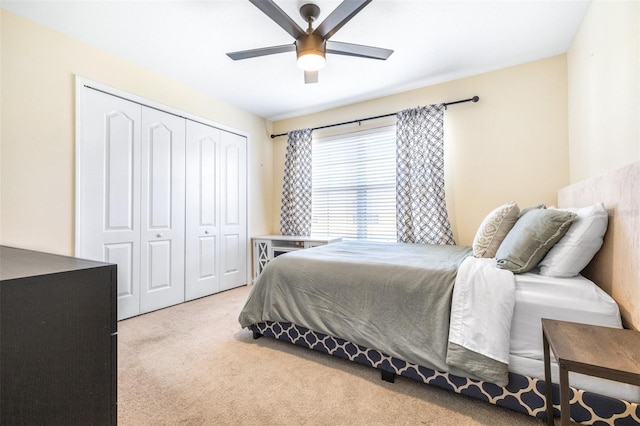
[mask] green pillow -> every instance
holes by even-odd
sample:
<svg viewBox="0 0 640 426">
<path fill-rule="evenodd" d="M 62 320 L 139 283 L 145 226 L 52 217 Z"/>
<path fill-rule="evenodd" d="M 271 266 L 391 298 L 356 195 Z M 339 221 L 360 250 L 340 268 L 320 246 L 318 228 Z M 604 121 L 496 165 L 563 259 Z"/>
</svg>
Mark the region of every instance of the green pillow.
<svg viewBox="0 0 640 426">
<path fill-rule="evenodd" d="M 496 254 L 497 263 L 499 267 L 517 273 L 523 273 L 535 268 L 553 246 L 566 232 L 576 217 L 575 213 L 564 211 L 537 208 L 535 209 L 527 209 L 519 218 L 500 245 Z"/>
</svg>

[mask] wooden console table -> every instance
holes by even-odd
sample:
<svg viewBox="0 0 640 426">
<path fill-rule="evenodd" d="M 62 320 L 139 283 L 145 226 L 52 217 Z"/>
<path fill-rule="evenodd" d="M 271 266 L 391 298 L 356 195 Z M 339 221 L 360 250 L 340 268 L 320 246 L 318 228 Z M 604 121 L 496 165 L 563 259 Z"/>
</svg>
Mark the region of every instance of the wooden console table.
<svg viewBox="0 0 640 426">
<path fill-rule="evenodd" d="M 314 236 L 294 236 L 272 235 L 267 235 L 253 238 L 253 260 L 254 264 L 253 271 L 253 275 L 254 281 L 258 277 L 268 262 L 279 255 L 292 251 L 340 242 L 342 237 Z"/>
<path fill-rule="evenodd" d="M 545 388 L 547 419 L 548 425 L 554 425 L 550 357 L 550 349 L 552 350 L 559 366 L 561 414 L 561 425 L 565 426 L 570 424 L 569 386 L 568 377 L 569 371 L 640 386 L 640 332 L 631 330 L 612 328 L 553 320 L 542 318 L 542 324 L 545 373 Z"/>
</svg>

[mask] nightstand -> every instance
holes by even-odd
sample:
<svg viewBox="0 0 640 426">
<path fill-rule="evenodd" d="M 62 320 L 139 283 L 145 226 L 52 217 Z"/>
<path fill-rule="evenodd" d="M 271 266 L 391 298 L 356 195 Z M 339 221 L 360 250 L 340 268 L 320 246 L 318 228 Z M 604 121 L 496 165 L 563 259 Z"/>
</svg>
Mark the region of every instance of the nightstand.
<svg viewBox="0 0 640 426">
<path fill-rule="evenodd" d="M 569 385 L 568 378 L 569 371 L 640 386 L 640 332 L 636 331 L 553 320 L 542 318 L 542 325 L 545 372 L 545 390 L 548 425 L 554 425 L 553 414 L 552 385 L 550 363 L 550 348 L 559 366 L 561 414 L 561 425 L 570 425 Z"/>
</svg>

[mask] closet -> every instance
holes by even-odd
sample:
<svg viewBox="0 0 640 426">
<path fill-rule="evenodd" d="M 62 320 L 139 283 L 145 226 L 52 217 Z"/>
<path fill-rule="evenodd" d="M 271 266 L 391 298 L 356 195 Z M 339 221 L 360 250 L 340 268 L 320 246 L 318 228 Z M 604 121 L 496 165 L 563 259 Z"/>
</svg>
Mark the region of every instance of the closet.
<svg viewBox="0 0 640 426">
<path fill-rule="evenodd" d="M 118 319 L 123 319 L 242 285 L 247 284 L 246 155 L 246 136 L 222 129 L 189 118 L 84 85 L 79 85 L 76 149 L 76 256 L 118 264 Z"/>
</svg>

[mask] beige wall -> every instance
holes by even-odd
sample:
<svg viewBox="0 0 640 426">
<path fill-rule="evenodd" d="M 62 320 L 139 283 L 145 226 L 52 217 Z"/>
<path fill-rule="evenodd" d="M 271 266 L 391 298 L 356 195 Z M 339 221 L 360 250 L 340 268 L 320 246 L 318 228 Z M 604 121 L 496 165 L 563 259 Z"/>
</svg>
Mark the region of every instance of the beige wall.
<svg viewBox="0 0 640 426">
<path fill-rule="evenodd" d="M 3 10 L 1 17 L 1 91 L 0 200 L 0 243 L 70 255 L 74 254 L 74 175 L 75 171 L 74 134 L 74 78 L 78 75 L 204 118 L 249 134 L 249 226 L 252 235 L 270 232 L 272 205 L 272 146 L 269 137 L 270 123 L 260 118 L 205 95 L 178 83 Z"/>
<path fill-rule="evenodd" d="M 445 164 L 447 204 L 457 243 L 470 245 L 479 224 L 488 212 L 499 205 L 514 200 L 523 208 L 538 203 L 555 204 L 557 190 L 569 183 L 567 129 L 567 81 L 566 56 L 563 55 L 447 83 L 428 87 L 324 112 L 275 122 L 274 133 L 373 116 L 429 104 L 464 99 L 478 95 L 481 101 L 451 106 L 445 113 Z M 280 201 L 286 137 L 275 139 L 274 166 L 274 231 L 278 231 Z M 345 131 L 356 129 L 357 125 L 339 129 Z"/>
<path fill-rule="evenodd" d="M 640 159 L 640 1 L 607 1 L 595 0 L 591 4 L 567 55 L 569 89 L 568 93 L 569 115 L 570 178 L 572 183 L 616 169 Z"/>
<path fill-rule="evenodd" d="M 568 54 L 357 104 L 273 123 L 273 133 L 398 111 L 407 108 L 479 95 L 480 103 L 453 106 L 445 113 L 447 201 L 458 244 L 469 244 L 478 225 L 488 210 L 503 202 L 514 200 L 523 206 L 541 202 L 554 204 L 557 188 L 640 160 L 640 1 L 593 1 Z M 73 79 L 76 74 L 205 118 L 250 134 L 250 234 L 278 232 L 281 184 L 286 138 L 269 139 L 270 123 L 200 93 L 7 12 L 1 10 L 0 119 L 0 243 L 71 254 L 73 250 L 74 102 Z M 370 127 L 389 123 L 382 120 L 365 124 Z M 355 129 L 355 125 L 332 132 Z"/>
</svg>

